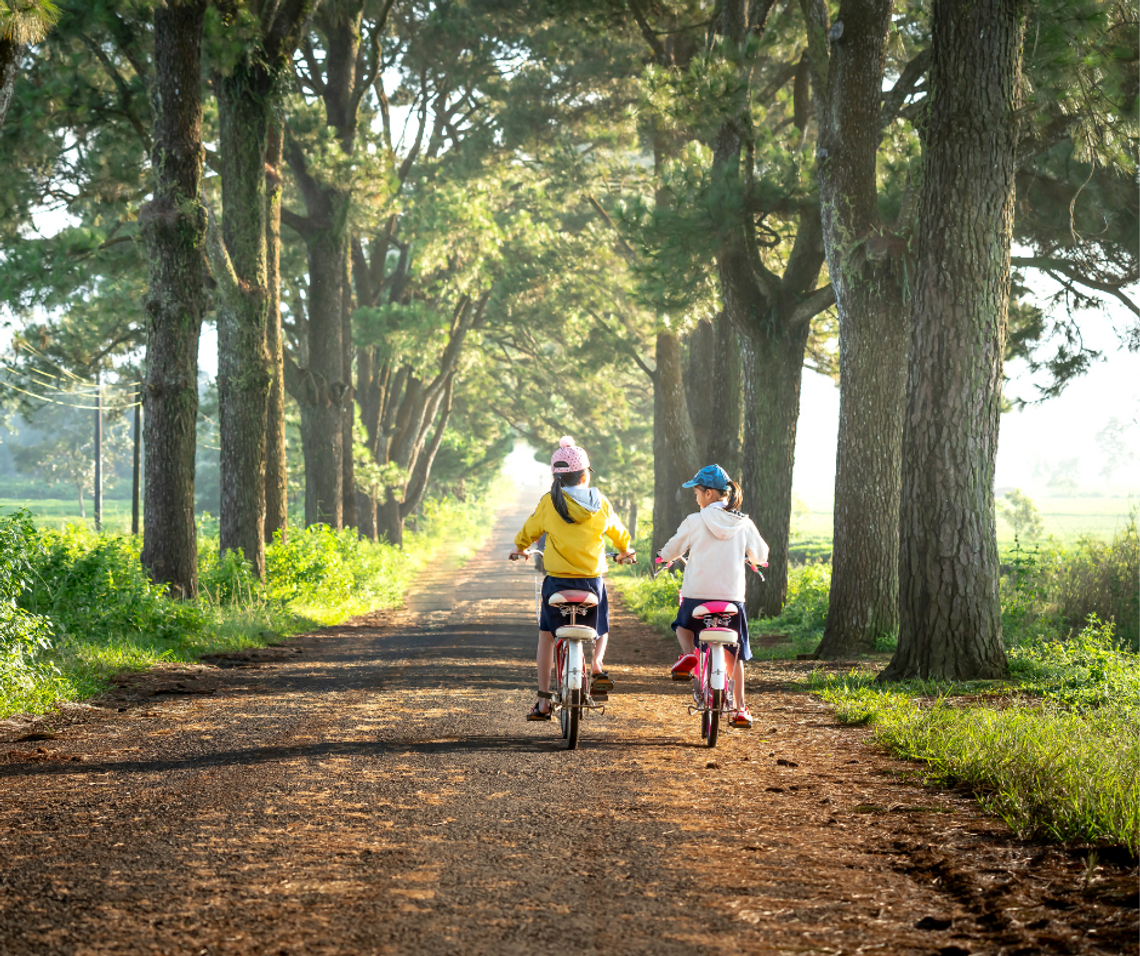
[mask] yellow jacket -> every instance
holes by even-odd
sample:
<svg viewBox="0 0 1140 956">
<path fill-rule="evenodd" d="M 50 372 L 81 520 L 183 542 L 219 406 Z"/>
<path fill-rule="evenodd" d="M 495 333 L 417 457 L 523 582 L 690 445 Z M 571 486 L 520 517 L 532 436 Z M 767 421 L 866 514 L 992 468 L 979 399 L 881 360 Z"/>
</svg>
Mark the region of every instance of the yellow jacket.
<svg viewBox="0 0 1140 956">
<path fill-rule="evenodd" d="M 604 495 L 597 493 L 598 510 L 591 510 L 564 492 L 569 515 L 575 523 L 569 524 L 559 515 L 548 492 L 542 497 L 533 513 L 515 539 L 515 546 L 522 551 L 546 532 L 547 536 L 544 552 L 544 565 L 547 574 L 559 577 L 586 578 L 603 576 L 607 570 L 603 537 L 607 536 L 619 552 L 627 551 L 631 542 L 630 534 Z"/>
</svg>

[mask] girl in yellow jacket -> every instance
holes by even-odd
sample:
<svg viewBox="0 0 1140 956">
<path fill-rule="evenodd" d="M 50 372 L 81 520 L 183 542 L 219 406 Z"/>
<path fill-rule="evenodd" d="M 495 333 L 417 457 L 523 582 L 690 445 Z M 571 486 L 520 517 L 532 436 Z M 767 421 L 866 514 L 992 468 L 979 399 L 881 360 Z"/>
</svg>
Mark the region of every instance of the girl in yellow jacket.
<svg viewBox="0 0 1140 956">
<path fill-rule="evenodd" d="M 547 602 L 550 595 L 561 590 L 586 590 L 598 595 L 599 604 L 580 622 L 595 628 L 599 636 L 595 648 L 591 693 L 608 693 L 615 686 L 603 668 L 609 629 L 607 595 L 603 576 L 607 569 L 603 538 L 607 536 L 619 552 L 618 563 L 630 562 L 634 559 L 629 532 L 615 513 L 611 504 L 597 489 L 589 486 L 590 470 L 588 453 L 569 437 L 563 437 L 551 460 L 553 479 L 550 493 L 543 496 L 535 510 L 516 537 L 513 557 L 523 556 L 526 548 L 545 534 L 544 565 L 546 573 L 542 587 L 539 642 L 536 656 L 538 687 L 541 692 L 549 692 L 554 652 L 554 631 L 562 622 Z M 539 698 L 528 714 L 527 720 L 550 720 L 549 699 Z"/>
</svg>

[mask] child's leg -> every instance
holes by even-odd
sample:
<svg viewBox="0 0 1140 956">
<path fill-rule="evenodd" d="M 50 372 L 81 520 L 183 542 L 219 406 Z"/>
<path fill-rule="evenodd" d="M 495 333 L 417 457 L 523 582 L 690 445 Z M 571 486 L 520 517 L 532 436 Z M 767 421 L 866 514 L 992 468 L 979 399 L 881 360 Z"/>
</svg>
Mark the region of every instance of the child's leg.
<svg viewBox="0 0 1140 956">
<path fill-rule="evenodd" d="M 608 643 L 609 632 L 599 636 L 595 643 L 592 670 L 593 675 L 604 671 L 604 658 Z"/>
<path fill-rule="evenodd" d="M 744 660 L 738 657 L 733 670 L 734 689 L 735 705 L 738 710 L 746 707 L 745 694 L 744 667 Z"/>
<path fill-rule="evenodd" d="M 543 692 L 550 692 L 551 673 L 554 661 L 554 638 L 552 632 L 541 630 L 538 643 L 536 657 L 538 689 Z M 550 710 L 550 700 L 542 697 L 539 701 L 539 709 L 544 713 Z"/>
<path fill-rule="evenodd" d="M 694 652 L 695 648 L 695 635 L 692 630 L 678 626 L 675 631 L 678 640 L 683 654 L 690 654 Z"/>
</svg>

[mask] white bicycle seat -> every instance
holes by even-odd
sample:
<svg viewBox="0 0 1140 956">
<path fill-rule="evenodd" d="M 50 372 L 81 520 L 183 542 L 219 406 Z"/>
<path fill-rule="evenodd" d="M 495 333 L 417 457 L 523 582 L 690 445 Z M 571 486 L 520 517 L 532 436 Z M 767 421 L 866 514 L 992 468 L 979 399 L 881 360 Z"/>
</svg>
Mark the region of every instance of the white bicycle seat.
<svg viewBox="0 0 1140 956">
<path fill-rule="evenodd" d="M 565 590 L 551 594 L 548 600 L 550 606 L 559 607 L 566 604 L 574 604 L 592 608 L 598 604 L 598 595 L 587 591 Z"/>
</svg>

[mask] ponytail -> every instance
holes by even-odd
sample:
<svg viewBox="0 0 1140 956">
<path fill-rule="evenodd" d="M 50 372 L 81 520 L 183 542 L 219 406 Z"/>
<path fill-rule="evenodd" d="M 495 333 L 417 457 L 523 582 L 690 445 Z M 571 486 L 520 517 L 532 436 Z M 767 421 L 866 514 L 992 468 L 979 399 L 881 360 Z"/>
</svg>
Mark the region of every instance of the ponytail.
<svg viewBox="0 0 1140 956">
<path fill-rule="evenodd" d="M 575 524 L 570 516 L 563 491 L 563 484 L 573 487 L 579 483 L 584 473 L 584 469 L 578 471 L 554 474 L 550 493 L 551 501 L 557 513 L 568 524 Z M 565 463 L 556 461 L 555 466 Z"/>
<path fill-rule="evenodd" d="M 741 489 L 739 484 L 730 479 L 727 483 L 727 491 L 726 506 L 729 511 L 739 511 L 743 503 L 743 498 Z"/>
</svg>

